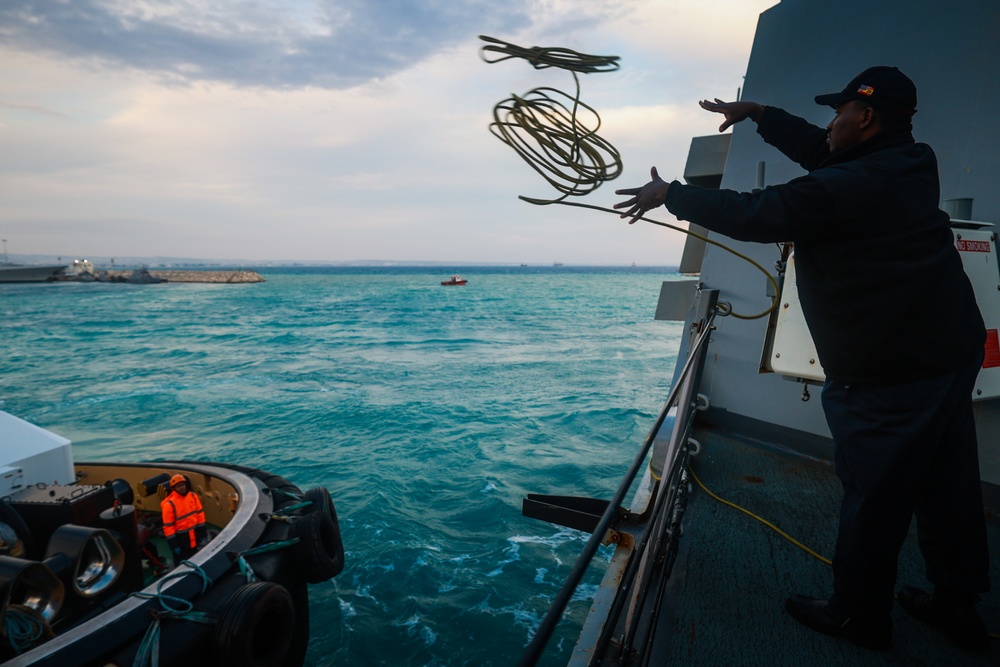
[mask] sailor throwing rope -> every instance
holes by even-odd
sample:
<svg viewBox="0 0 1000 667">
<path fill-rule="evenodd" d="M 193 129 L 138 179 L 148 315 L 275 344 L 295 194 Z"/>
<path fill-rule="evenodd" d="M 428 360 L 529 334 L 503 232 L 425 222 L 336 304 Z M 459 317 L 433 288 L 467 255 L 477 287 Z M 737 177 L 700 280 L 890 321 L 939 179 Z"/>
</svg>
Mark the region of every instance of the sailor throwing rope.
<svg viewBox="0 0 1000 667">
<path fill-rule="evenodd" d="M 913 141 L 911 120 L 917 105 L 915 84 L 895 67 L 867 68 L 839 92 L 815 97 L 816 103 L 834 108 L 836 114 L 825 130 L 780 109 L 749 102 L 701 102 L 702 108 L 725 116 L 719 131 L 750 118 L 761 137 L 807 170 L 808 175 L 752 193 L 707 189 L 662 180 L 654 167 L 647 185 L 616 191 L 629 198 L 615 205 L 632 222 L 661 204 L 677 217 L 745 242 L 794 242 L 798 285 L 803 311 L 827 377 L 821 399 L 835 445 L 835 467 L 844 489 L 833 567 L 833 593 L 829 598 L 789 597 L 785 608 L 794 619 L 813 629 L 877 651 L 890 649 L 898 555 L 914 514 L 933 595 L 908 586 L 896 594 L 902 608 L 912 616 L 943 631 L 954 644 L 971 651 L 987 651 L 990 638 L 975 608 L 979 593 L 989 590 L 989 559 L 971 396 L 984 356 L 985 326 L 955 245 L 948 215 L 938 208 L 940 190 L 936 159 L 931 147 Z"/>
</svg>

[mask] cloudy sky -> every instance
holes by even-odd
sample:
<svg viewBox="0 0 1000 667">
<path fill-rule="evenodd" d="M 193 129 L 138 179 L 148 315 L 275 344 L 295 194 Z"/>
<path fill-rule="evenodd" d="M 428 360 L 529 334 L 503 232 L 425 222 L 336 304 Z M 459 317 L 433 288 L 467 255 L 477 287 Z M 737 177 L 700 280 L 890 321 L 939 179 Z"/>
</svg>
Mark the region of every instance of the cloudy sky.
<svg viewBox="0 0 1000 667">
<path fill-rule="evenodd" d="M 582 100 L 600 112 L 602 136 L 622 153 L 623 175 L 575 201 L 609 207 L 618 200 L 613 189 L 644 184 L 654 163 L 663 177 L 680 177 L 691 137 L 716 132 L 720 119 L 696 106 L 703 97 L 733 98 L 741 87 L 758 15 L 778 0 L 146 0 L 18 0 L 0 3 L 0 231 L 10 253 L 72 257 L 169 257 L 306 261 L 389 260 L 593 264 L 670 264 L 679 261 L 683 235 L 644 224 L 629 226 L 614 215 L 576 208 L 524 204 L 518 194 L 550 200 L 559 193 L 489 131 L 494 104 L 543 85 L 573 93 L 573 75 L 559 69 L 536 70 L 521 59 L 487 65 L 480 57 L 481 34 L 523 46 L 563 47 L 589 54 L 620 56 L 620 71 L 581 75 Z"/>
</svg>

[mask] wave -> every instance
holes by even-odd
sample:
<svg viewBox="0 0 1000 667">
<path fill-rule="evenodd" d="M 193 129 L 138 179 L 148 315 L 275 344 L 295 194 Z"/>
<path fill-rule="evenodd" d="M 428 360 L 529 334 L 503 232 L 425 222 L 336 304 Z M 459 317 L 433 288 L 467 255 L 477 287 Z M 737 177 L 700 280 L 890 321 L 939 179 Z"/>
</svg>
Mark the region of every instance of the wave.
<svg viewBox="0 0 1000 667">
<path fill-rule="evenodd" d="M 523 517 L 520 504 L 527 493 L 606 497 L 644 437 L 666 392 L 682 328 L 651 321 L 663 272 L 543 270 L 522 272 L 515 267 L 472 273 L 466 291 L 440 289 L 436 270 L 284 272 L 246 289 L 188 289 L 181 284 L 130 290 L 1 289 L 6 313 L 4 372 L 0 377 L 0 406 L 74 440 L 77 459 L 211 459 L 257 466 L 293 480 L 303 488 L 324 485 L 334 496 L 347 552 L 345 571 L 331 583 L 311 587 L 311 659 L 315 665 L 508 665 L 516 661 L 589 536 Z M 552 662 L 565 662 L 600 575 L 595 566 L 574 600 L 550 650 Z M 597 561 L 608 562 L 610 550 L 601 548 Z"/>
</svg>

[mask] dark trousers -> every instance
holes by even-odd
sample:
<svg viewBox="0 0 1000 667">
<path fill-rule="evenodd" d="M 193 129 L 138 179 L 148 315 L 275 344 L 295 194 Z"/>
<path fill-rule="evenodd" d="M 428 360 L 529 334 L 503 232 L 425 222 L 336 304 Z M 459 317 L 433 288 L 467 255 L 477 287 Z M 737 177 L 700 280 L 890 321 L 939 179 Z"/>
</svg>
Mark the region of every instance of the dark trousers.
<svg viewBox="0 0 1000 667">
<path fill-rule="evenodd" d="M 181 552 L 179 556 L 171 551 L 171 554 L 175 567 L 180 565 L 180 561 L 190 559 L 199 549 L 190 545 L 192 531 L 181 531 L 176 533 L 176 543 L 180 548 Z"/>
<path fill-rule="evenodd" d="M 926 564 L 928 580 L 936 586 L 975 594 L 989 589 L 989 559 L 971 395 L 983 359 L 980 354 L 973 363 L 943 375 L 900 384 L 856 386 L 828 379 L 822 393 L 823 406 L 835 444 L 835 468 L 844 488 L 837 542 L 833 561 L 834 589 L 831 605 L 836 613 L 859 619 L 883 620 L 891 610 L 896 582 L 898 555 L 914 515 L 917 520 L 918 542 Z"/>
</svg>

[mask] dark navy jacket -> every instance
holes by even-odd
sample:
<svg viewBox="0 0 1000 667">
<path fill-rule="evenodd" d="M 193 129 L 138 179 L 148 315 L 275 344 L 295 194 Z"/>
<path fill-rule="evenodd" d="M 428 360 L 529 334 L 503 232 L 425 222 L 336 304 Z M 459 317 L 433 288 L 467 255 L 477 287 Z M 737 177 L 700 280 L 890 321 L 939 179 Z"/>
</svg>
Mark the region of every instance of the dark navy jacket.
<svg viewBox="0 0 1000 667">
<path fill-rule="evenodd" d="M 984 324 L 954 242 L 947 214 L 938 209 L 939 185 L 936 156 L 928 145 L 916 143 L 908 130 L 886 132 L 832 155 L 826 143 L 827 131 L 777 108 L 766 107 L 757 128 L 761 137 L 809 172 L 806 176 L 753 193 L 706 189 L 673 182 L 664 204 L 674 215 L 739 240 L 759 242 L 794 242 L 798 288 L 803 310 L 827 377 L 850 383 L 895 383 L 936 375 L 968 363 L 986 341 Z"/>
</svg>

